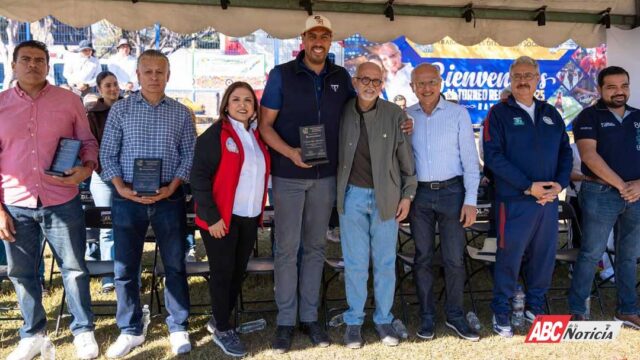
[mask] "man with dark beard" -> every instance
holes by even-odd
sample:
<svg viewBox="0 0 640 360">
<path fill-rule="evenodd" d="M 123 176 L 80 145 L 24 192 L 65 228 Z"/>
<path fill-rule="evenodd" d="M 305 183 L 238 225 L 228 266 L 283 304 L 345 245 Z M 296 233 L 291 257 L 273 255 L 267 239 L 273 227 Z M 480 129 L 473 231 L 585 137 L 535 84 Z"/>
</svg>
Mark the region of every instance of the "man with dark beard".
<svg viewBox="0 0 640 360">
<path fill-rule="evenodd" d="M 325 17 L 318 14 L 308 17 L 302 36 L 304 48 L 294 60 L 276 67 L 271 71 L 261 102 L 260 133 L 270 148 L 275 217 L 275 297 L 278 308 L 277 327 L 273 347 L 276 352 L 283 353 L 289 350 L 298 313 L 302 328 L 315 346 L 325 347 L 330 345 L 329 337 L 317 320 L 321 276 L 324 263 L 325 235 L 336 196 L 336 178 L 338 158 L 338 139 L 339 123 L 344 103 L 355 95 L 348 72 L 343 68 L 327 60 L 332 38 L 331 22 Z M 302 126 L 323 125 L 328 162 L 311 166 L 304 162 L 301 155 L 300 131 Z M 301 246 L 303 250 L 300 259 L 298 253 Z"/>
<path fill-rule="evenodd" d="M 598 88 L 601 98 L 596 104 L 583 110 L 576 119 L 573 126 L 576 142 L 582 161 L 582 171 L 585 177 L 578 196 L 582 209 L 583 223 L 583 236 L 579 255 L 573 271 L 573 277 L 568 300 L 570 312 L 578 321 L 585 318 L 585 301 L 589 297 L 597 263 L 606 249 L 608 235 L 616 225 L 618 236 L 615 243 L 616 258 L 615 265 L 617 296 L 615 319 L 630 327 L 640 331 L 640 319 L 638 312 L 636 286 L 636 261 L 640 253 L 640 183 L 640 111 L 627 105 L 630 92 L 628 72 L 621 67 L 611 66 L 602 70 L 598 76 Z"/>
<path fill-rule="evenodd" d="M 568 185 L 572 164 L 572 153 L 562 117 L 552 105 L 533 98 L 540 79 L 539 67 L 536 61 L 530 57 L 522 56 L 514 61 L 510 67 L 510 75 L 512 94 L 506 102 L 496 104 L 485 121 L 483 142 L 485 155 L 485 165 L 492 171 L 495 181 L 498 236 L 498 248 L 496 254 L 492 308 L 493 312 L 493 330 L 504 338 L 513 336 L 509 315 L 511 311 L 510 300 L 514 295 L 521 266 L 527 286 L 525 320 L 532 322 L 536 316 L 544 313 L 545 295 L 550 285 L 554 267 L 558 233 L 558 210 L 557 195 Z"/>
</svg>

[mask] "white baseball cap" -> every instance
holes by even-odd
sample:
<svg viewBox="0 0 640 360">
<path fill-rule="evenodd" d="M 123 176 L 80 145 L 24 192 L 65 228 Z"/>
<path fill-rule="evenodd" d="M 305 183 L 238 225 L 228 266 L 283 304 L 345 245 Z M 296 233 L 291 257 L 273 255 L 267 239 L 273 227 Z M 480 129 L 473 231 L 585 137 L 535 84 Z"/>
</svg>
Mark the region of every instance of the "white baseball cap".
<svg viewBox="0 0 640 360">
<path fill-rule="evenodd" d="M 326 17 L 321 15 L 313 15 L 308 17 L 305 23 L 305 29 L 304 29 L 303 33 L 311 30 L 317 28 L 323 28 L 329 31 L 330 32 L 332 32 L 331 24 L 330 20 Z"/>
</svg>

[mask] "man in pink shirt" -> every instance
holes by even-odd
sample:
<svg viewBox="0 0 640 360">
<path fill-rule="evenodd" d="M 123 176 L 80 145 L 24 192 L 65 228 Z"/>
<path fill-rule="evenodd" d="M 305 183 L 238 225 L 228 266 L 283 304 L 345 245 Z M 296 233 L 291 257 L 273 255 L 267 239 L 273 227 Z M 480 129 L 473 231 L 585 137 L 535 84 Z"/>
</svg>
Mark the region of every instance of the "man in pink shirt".
<svg viewBox="0 0 640 360">
<path fill-rule="evenodd" d="M 0 237 L 3 241 L 7 254 L 9 277 L 14 284 L 24 323 L 20 331 L 21 341 L 7 359 L 12 360 L 32 359 L 39 353 L 45 334 L 46 314 L 42 304 L 42 294 L 37 271 L 40 260 L 43 237 L 47 239 L 61 271 L 70 312 L 74 316 L 71 325 L 77 358 L 90 359 L 97 357 L 99 351 L 93 333 L 93 316 L 90 306 L 89 279 L 84 257 L 86 242 L 84 218 L 78 192 L 78 184 L 91 175 L 97 164 L 98 145 L 92 134 L 80 98 L 71 92 L 51 85 L 45 80 L 49 69 L 49 55 L 46 45 L 37 41 L 26 41 L 15 47 L 12 66 L 18 85 L 0 93 Z M 46 175 L 44 171 L 50 168 L 59 140 L 64 137 L 81 140 L 80 160 L 82 164 L 66 171 L 64 177 Z"/>
</svg>

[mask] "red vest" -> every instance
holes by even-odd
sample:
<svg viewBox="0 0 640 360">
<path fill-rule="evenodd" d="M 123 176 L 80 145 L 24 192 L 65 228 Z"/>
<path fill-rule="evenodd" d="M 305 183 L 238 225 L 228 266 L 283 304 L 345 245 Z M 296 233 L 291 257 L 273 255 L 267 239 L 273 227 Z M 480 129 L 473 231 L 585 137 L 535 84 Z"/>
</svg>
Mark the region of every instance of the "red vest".
<svg viewBox="0 0 640 360">
<path fill-rule="evenodd" d="M 232 125 L 226 120 L 222 120 L 222 125 L 220 137 L 221 157 L 218 168 L 212 180 L 212 190 L 214 201 L 221 216 L 227 228 L 227 234 L 229 230 L 236 190 L 244 160 L 244 151 L 240 140 Z M 266 203 L 268 182 L 270 171 L 270 157 L 268 151 L 257 130 L 251 130 L 257 141 L 264 156 L 266 172 L 265 170 L 264 188 L 262 206 L 263 210 Z M 208 227 L 214 224 L 208 224 L 196 215 L 195 223 L 202 229 L 208 231 Z M 262 224 L 262 211 L 259 220 Z"/>
</svg>

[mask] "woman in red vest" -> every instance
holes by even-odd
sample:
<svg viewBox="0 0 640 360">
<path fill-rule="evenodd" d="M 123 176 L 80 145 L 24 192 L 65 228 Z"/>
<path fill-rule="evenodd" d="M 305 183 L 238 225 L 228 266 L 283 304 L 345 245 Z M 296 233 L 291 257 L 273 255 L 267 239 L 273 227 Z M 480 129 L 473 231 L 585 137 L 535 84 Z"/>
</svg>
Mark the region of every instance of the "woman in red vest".
<svg viewBox="0 0 640 360">
<path fill-rule="evenodd" d="M 197 139 L 190 181 L 196 209 L 196 219 L 206 249 L 211 275 L 209 282 L 213 316 L 207 327 L 213 334 L 213 340 L 227 355 L 244 356 L 247 351 L 229 321 L 242 283 L 248 260 L 257 240 L 257 229 L 260 223 L 265 203 L 270 165 L 270 157 L 257 129 L 258 103 L 256 96 L 250 85 L 244 82 L 235 82 L 227 88 L 220 105 L 220 118 Z"/>
</svg>

